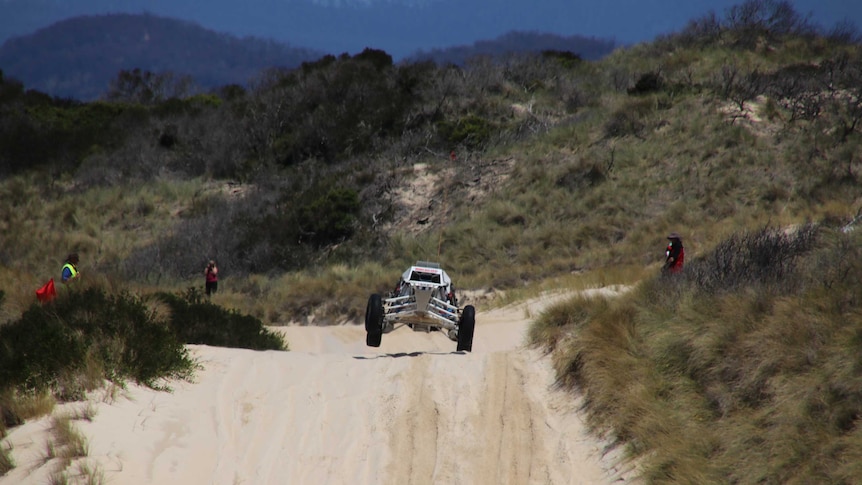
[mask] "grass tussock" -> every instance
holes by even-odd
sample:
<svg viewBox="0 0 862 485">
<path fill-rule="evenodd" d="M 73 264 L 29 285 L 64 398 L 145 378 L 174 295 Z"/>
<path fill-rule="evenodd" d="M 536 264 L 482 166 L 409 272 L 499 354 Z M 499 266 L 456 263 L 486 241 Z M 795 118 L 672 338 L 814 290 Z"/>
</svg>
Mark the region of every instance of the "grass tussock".
<svg viewBox="0 0 862 485">
<path fill-rule="evenodd" d="M 0 477 L 1 477 L 10 471 L 15 468 L 15 463 L 12 454 L 12 449 L 11 445 L 8 446 L 0 444 Z"/>
<path fill-rule="evenodd" d="M 50 421 L 49 437 L 46 441 L 42 462 L 43 466 L 55 460 L 56 469 L 49 476 L 50 483 L 70 483 L 69 468 L 73 463 L 78 462 L 78 476 L 73 479 L 73 483 L 102 483 L 104 478 L 100 468 L 92 469 L 85 462 L 79 461 L 89 455 L 89 445 L 84 435 L 75 427 L 74 422 L 78 417 L 78 413 L 53 416 Z"/>
<path fill-rule="evenodd" d="M 77 472 L 79 477 L 79 482 L 82 482 L 86 485 L 103 485 L 107 484 L 107 480 L 105 478 L 103 469 L 98 464 L 93 466 L 85 462 L 79 462 L 77 466 Z"/>
<path fill-rule="evenodd" d="M 62 459 L 66 467 L 75 459 L 88 456 L 89 452 L 89 446 L 86 439 L 74 425 L 73 420 L 71 416 L 57 416 L 52 419 L 50 431 L 53 443 L 55 456 Z"/>
<path fill-rule="evenodd" d="M 859 477 L 858 457 L 862 455 L 862 437 L 857 430 L 862 410 L 862 292 L 862 235 L 859 231 L 843 232 L 822 224 L 783 230 L 769 228 L 736 234 L 688 264 L 683 274 L 652 277 L 629 293 L 614 299 L 576 298 L 548 310 L 530 331 L 531 342 L 551 349 L 560 383 L 582 391 L 591 426 L 612 436 L 642 463 L 643 477 L 650 483 L 853 483 Z"/>
</svg>

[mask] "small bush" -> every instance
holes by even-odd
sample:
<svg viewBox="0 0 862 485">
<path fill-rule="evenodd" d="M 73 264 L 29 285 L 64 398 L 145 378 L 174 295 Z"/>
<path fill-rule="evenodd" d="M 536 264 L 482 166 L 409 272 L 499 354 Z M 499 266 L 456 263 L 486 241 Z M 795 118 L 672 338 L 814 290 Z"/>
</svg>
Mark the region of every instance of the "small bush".
<svg viewBox="0 0 862 485">
<path fill-rule="evenodd" d="M 357 192 L 351 189 L 333 188 L 324 195 L 300 208 L 299 223 L 302 233 L 318 246 L 338 243 L 352 236 L 358 223 L 357 218 L 361 208 Z"/>
<path fill-rule="evenodd" d="M 622 109 L 613 113 L 610 118 L 606 123 L 604 127 L 604 133 L 606 138 L 621 138 L 627 136 L 640 136 L 645 129 L 645 125 L 638 114 L 626 109 Z"/>
<path fill-rule="evenodd" d="M 664 86 L 664 81 L 659 72 L 647 72 L 640 76 L 633 87 L 628 89 L 627 91 L 629 95 L 641 95 L 660 91 Z"/>
<path fill-rule="evenodd" d="M 477 115 L 469 115 L 455 121 L 442 121 L 438 123 L 438 131 L 445 142 L 452 146 L 463 145 L 470 149 L 481 149 L 487 144 L 495 130 L 493 125 L 489 120 Z"/>
<path fill-rule="evenodd" d="M 259 319 L 230 310 L 226 310 L 219 306 L 206 301 L 201 301 L 200 292 L 190 289 L 184 298 L 170 293 L 160 293 L 156 296 L 171 308 L 170 325 L 177 338 L 184 343 L 263 350 L 286 350 L 286 344 L 281 336 L 267 330 Z"/>
<path fill-rule="evenodd" d="M 34 304 L 16 321 L 0 327 L 0 389 L 50 389 L 61 398 L 76 397 L 66 392 L 69 382 L 85 374 L 94 357 L 101 362 L 104 378 L 111 379 L 131 378 L 148 385 L 159 377 L 185 377 L 191 371 L 192 364 L 183 345 L 164 322 L 155 321 L 142 301 L 128 294 L 110 295 L 96 287 L 61 295 L 49 305 L 42 306 Z"/>
<path fill-rule="evenodd" d="M 11 446 L 7 448 L 0 445 L 0 477 L 1 477 L 10 471 L 15 467 L 15 464 L 11 454 L 12 449 Z"/>
<path fill-rule="evenodd" d="M 555 60 L 566 69 L 572 69 L 580 65 L 583 61 L 582 57 L 570 51 L 563 51 L 550 49 L 552 50 L 545 50 L 541 52 L 541 56 L 545 59 Z"/>
</svg>

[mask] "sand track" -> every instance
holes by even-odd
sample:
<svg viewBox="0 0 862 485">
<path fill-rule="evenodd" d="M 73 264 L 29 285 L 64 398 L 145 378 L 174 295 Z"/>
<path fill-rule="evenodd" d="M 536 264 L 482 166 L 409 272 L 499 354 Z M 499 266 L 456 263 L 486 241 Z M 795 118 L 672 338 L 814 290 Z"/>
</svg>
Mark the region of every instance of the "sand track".
<svg viewBox="0 0 862 485">
<path fill-rule="evenodd" d="M 478 314 L 473 353 L 454 352 L 456 345 L 439 332 L 417 333 L 405 327 L 384 335 L 380 349 L 365 348 L 362 326 L 280 328 L 290 342 L 292 352 L 264 352 L 192 346 L 192 354 L 203 364 L 194 383 L 175 383 L 172 394 L 131 386 L 123 398 L 94 402 L 95 419 L 74 422 L 89 442 L 89 456 L 81 461 L 101 470 L 107 483 L 120 484 L 576 484 L 622 483 L 628 480 L 615 470 L 611 457 L 601 457 L 602 443 L 587 434 L 572 397 L 553 389 L 553 374 L 546 356 L 522 345 L 529 318 L 551 300 L 547 299 Z M 0 479 L 0 484 L 48 483 L 50 473 L 61 465 L 59 459 L 45 460 L 48 418 L 15 429 L 7 439 L 19 467 Z M 73 482 L 75 465 L 66 469 Z"/>
</svg>

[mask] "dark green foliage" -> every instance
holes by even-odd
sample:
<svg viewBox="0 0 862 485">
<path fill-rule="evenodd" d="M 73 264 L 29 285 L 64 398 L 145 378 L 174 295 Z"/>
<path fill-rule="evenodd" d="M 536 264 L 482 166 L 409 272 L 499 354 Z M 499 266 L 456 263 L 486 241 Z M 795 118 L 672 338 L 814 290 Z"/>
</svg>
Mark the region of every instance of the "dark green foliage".
<svg viewBox="0 0 862 485">
<path fill-rule="evenodd" d="M 556 60 L 558 62 L 564 67 L 569 69 L 580 65 L 583 60 L 579 55 L 569 51 L 549 50 L 545 50 L 540 53 L 543 58 Z"/>
<path fill-rule="evenodd" d="M 661 90 L 664 86 L 664 81 L 660 73 L 656 72 L 647 72 L 640 76 L 633 87 L 628 89 L 628 94 L 633 95 L 639 95 L 657 92 Z"/>
<path fill-rule="evenodd" d="M 451 146 L 463 145 L 471 149 L 479 149 L 483 148 L 490 138 L 495 128 L 489 120 L 477 115 L 471 114 L 459 119 L 451 121 L 447 120 L 442 121 L 437 124 L 438 129 L 441 137 Z"/>
<path fill-rule="evenodd" d="M 217 92 L 220 97 L 225 100 L 229 102 L 235 101 L 242 98 L 246 95 L 246 90 L 243 86 L 236 84 L 229 84 L 218 89 Z"/>
<path fill-rule="evenodd" d="M 48 305 L 32 305 L 18 320 L 0 326 L 0 392 L 13 391 L 18 392 L 49 391 L 60 400 L 81 399 L 83 392 L 101 384 L 103 379 L 119 382 L 130 379 L 153 387 L 159 378 L 188 378 L 195 366 L 183 344 L 190 343 L 257 349 L 286 350 L 286 345 L 280 336 L 266 330 L 258 319 L 203 301 L 200 292 L 192 290 L 184 298 L 168 294 L 157 294 L 155 300 L 168 306 L 171 311 L 167 321 L 157 317 L 157 313 L 146 301 L 128 294 L 111 295 L 97 288 L 90 288 L 79 291 L 73 290 L 63 293 Z"/>
<path fill-rule="evenodd" d="M 354 58 L 344 55 L 338 58 L 328 56 L 314 63 L 305 63 L 300 70 L 272 73 L 273 77 L 258 95 L 261 102 L 247 105 L 247 116 L 259 120 L 245 128 L 263 144 L 256 155 L 263 161 L 270 161 L 287 166 L 314 159 L 331 163 L 356 155 L 366 153 L 382 140 L 401 134 L 410 108 L 419 100 L 413 98 L 413 85 L 398 83 L 400 68 L 393 68 L 390 56 L 384 52 L 368 49 Z"/>
<path fill-rule="evenodd" d="M 204 301 L 200 292 L 191 287 L 183 297 L 167 293 L 159 293 L 157 297 L 171 308 L 170 325 L 179 340 L 185 343 L 262 350 L 286 350 L 286 345 L 282 337 L 266 329 L 259 319 L 231 310 L 227 310 L 208 301 Z"/>
<path fill-rule="evenodd" d="M 319 70 L 323 70 L 335 63 L 337 59 L 334 55 L 328 54 L 315 61 L 306 61 L 302 62 L 300 67 L 302 72 L 305 74 L 309 74 L 315 71 Z"/>
<path fill-rule="evenodd" d="M 22 82 L 6 77 L 0 69 L 0 106 L 20 98 L 24 95 L 24 88 Z"/>
<path fill-rule="evenodd" d="M 361 208 L 358 194 L 353 190 L 341 188 L 334 188 L 315 200 L 311 201 L 299 210 L 299 225 L 302 237 L 307 238 L 316 245 L 321 246 L 340 242 L 353 235 L 357 224 L 357 216 Z"/>
<path fill-rule="evenodd" d="M 369 62 L 379 71 L 392 67 L 393 63 L 392 56 L 382 50 L 367 48 L 365 48 L 362 52 L 353 57 L 356 60 Z"/>
<path fill-rule="evenodd" d="M 632 110 L 629 105 L 612 113 L 609 120 L 604 124 L 604 133 L 607 138 L 619 138 L 627 136 L 640 136 L 645 127 L 640 114 Z"/>
<path fill-rule="evenodd" d="M 0 327 L 0 389 L 50 389 L 56 391 L 59 377 L 64 374 L 81 372 L 89 359 L 94 359 L 102 366 L 105 378 L 119 380 L 129 378 L 150 385 L 159 377 L 173 377 L 187 374 L 192 365 L 183 346 L 166 323 L 154 320 L 152 314 L 141 300 L 126 294 L 110 295 L 96 288 L 74 291 L 61 295 L 51 303 L 43 306 L 33 305 L 18 320 Z"/>
<path fill-rule="evenodd" d="M 140 118 L 135 107 L 97 103 L 83 104 L 60 99 L 53 99 L 40 93 L 29 91 L 21 96 L 10 98 L 0 104 L 0 173 L 10 174 L 45 165 L 54 165 L 65 170 L 76 168 L 93 147 L 107 148 L 120 146 L 123 142 L 130 122 L 136 124 Z"/>
</svg>

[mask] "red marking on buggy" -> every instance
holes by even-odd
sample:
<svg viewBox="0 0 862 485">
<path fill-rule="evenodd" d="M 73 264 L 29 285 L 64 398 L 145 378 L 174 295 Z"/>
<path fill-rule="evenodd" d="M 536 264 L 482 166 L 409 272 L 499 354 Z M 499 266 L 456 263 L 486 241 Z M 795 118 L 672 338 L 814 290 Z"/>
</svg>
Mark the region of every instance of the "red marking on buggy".
<svg viewBox="0 0 862 485">
<path fill-rule="evenodd" d="M 431 273 L 436 274 L 441 272 L 442 271 L 438 269 L 419 267 L 415 267 L 415 270 L 421 272 Z"/>
</svg>

